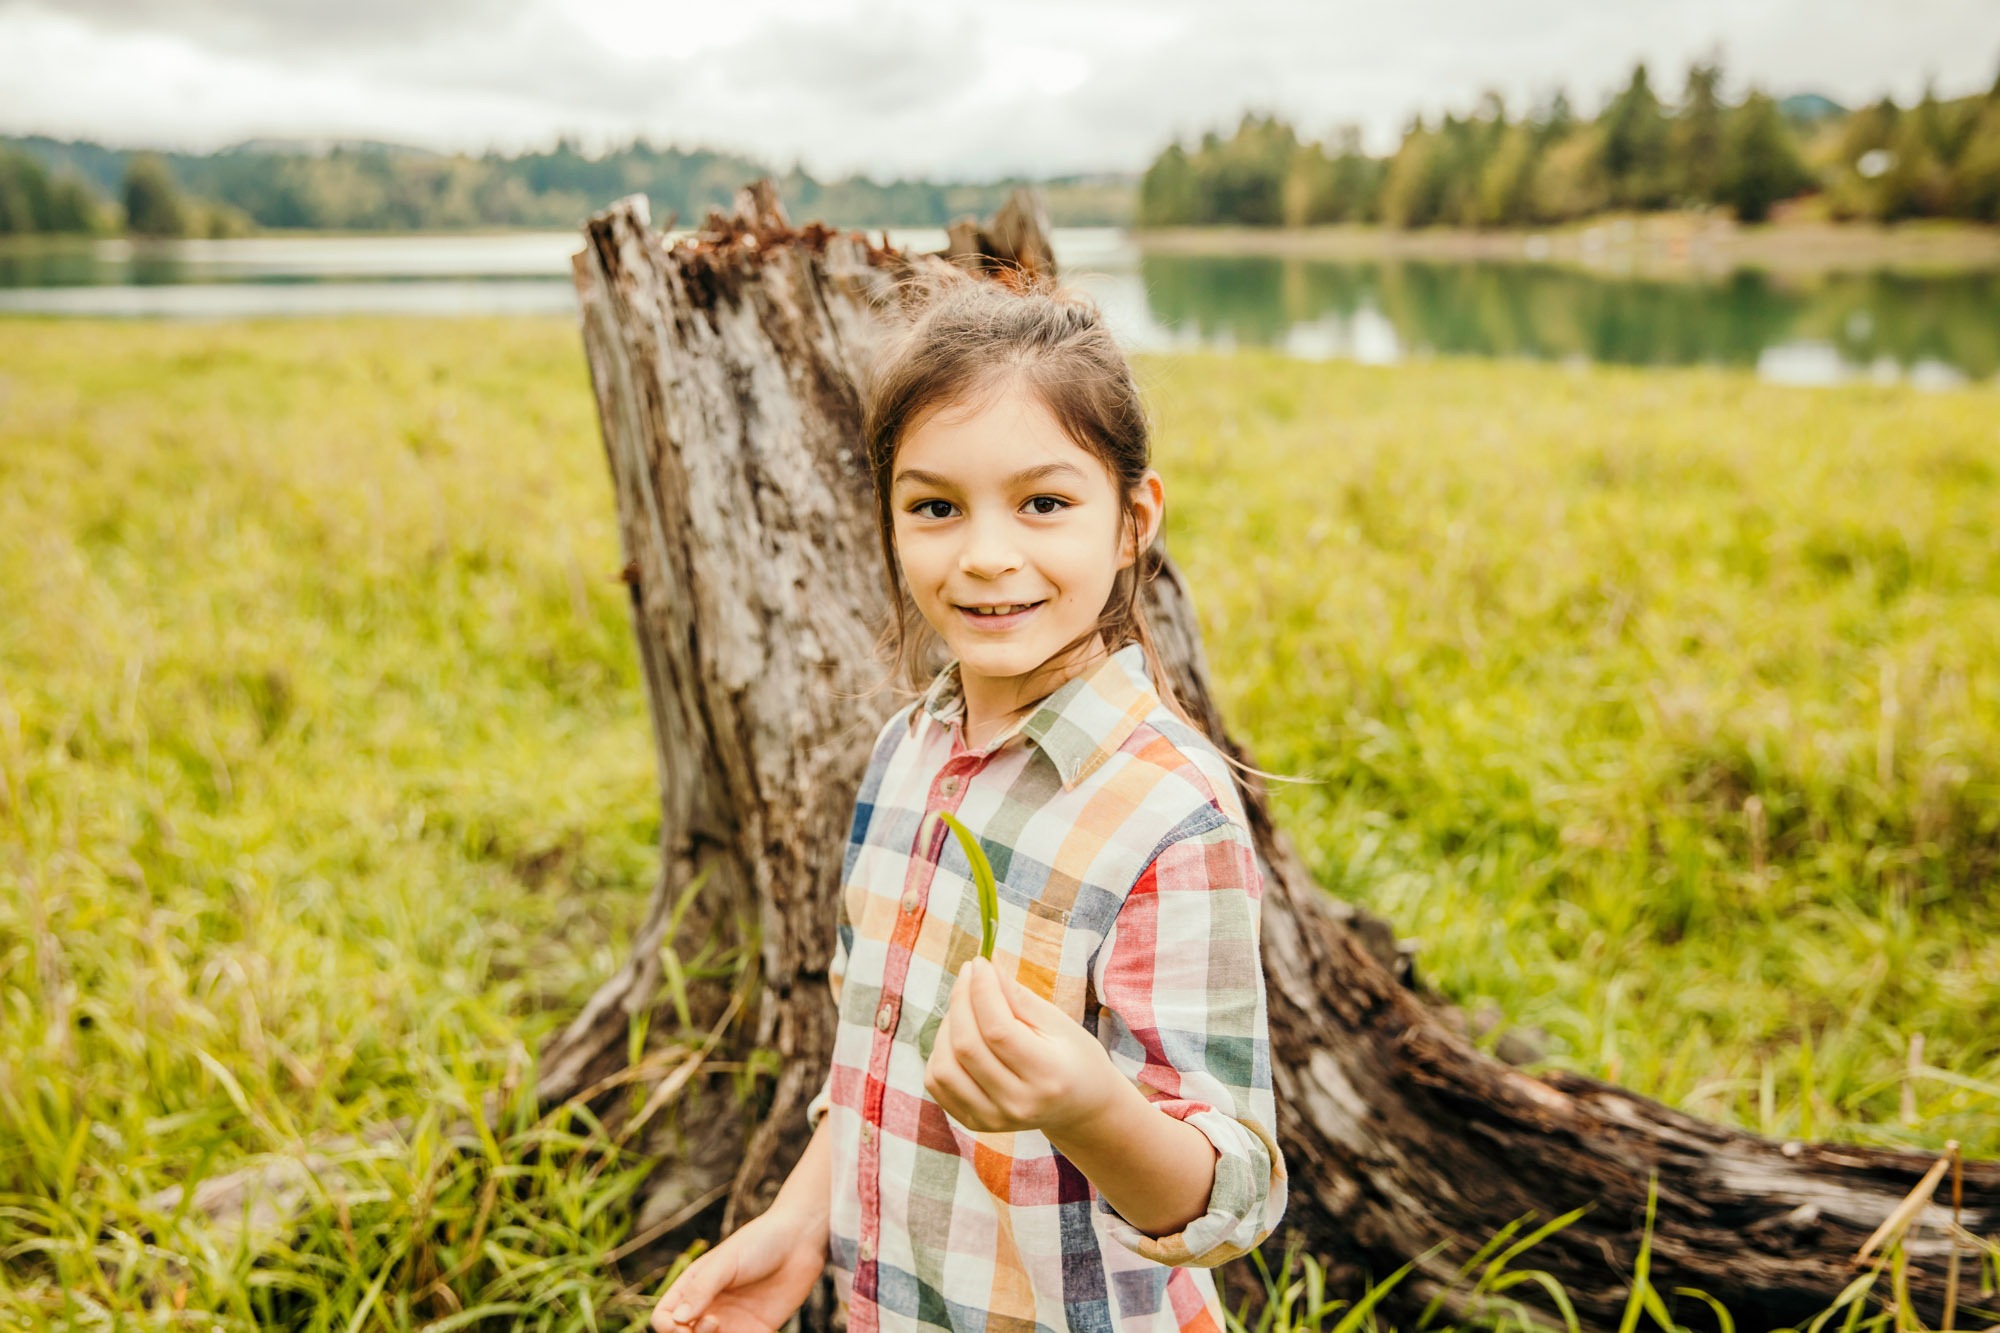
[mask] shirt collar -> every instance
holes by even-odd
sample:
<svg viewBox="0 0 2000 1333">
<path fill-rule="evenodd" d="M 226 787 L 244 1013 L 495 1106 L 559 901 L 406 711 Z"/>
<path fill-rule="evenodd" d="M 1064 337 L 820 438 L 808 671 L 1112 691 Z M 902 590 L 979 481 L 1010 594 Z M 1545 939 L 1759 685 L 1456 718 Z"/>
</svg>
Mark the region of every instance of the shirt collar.
<svg viewBox="0 0 2000 1333">
<path fill-rule="evenodd" d="M 1132 642 L 1057 688 L 1023 718 L 1013 722 L 986 748 L 994 751 L 1018 734 L 1034 741 L 1055 765 L 1065 790 L 1072 788 L 1116 752 L 1159 700 L 1148 675 L 1143 647 Z M 947 728 L 963 721 L 964 703 L 957 660 L 943 668 L 923 696 L 922 709 Z"/>
</svg>

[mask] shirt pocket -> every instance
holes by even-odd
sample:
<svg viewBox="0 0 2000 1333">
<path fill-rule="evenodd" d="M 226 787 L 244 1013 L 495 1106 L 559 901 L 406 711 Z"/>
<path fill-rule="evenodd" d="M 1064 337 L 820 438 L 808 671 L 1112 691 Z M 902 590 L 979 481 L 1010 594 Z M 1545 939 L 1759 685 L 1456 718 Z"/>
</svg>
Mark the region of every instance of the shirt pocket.
<svg viewBox="0 0 2000 1333">
<path fill-rule="evenodd" d="M 1065 993 L 1074 987 L 1062 985 L 1065 948 L 1068 939 L 1071 910 L 1036 899 L 1024 903 L 1000 894 L 995 949 L 995 964 L 1005 968 L 1011 957 L 1013 978 L 1031 991 L 1067 1009 L 1074 1007 L 1064 1003 Z"/>
</svg>

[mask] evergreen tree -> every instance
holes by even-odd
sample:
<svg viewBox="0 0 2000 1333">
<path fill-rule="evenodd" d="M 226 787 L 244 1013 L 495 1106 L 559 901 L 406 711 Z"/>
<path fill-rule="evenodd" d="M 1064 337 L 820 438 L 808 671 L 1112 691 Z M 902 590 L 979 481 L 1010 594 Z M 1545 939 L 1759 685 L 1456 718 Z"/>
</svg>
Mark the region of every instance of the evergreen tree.
<svg viewBox="0 0 2000 1333">
<path fill-rule="evenodd" d="M 1588 216 L 1606 208 L 1611 202 L 1602 167 L 1601 130 L 1594 125 L 1576 130 L 1548 147 L 1536 161 L 1530 193 L 1530 216 L 1536 222 L 1553 223 Z"/>
<path fill-rule="evenodd" d="M 174 237 L 184 235 L 187 230 L 187 214 L 172 178 L 163 162 L 151 153 L 133 157 L 127 167 L 123 190 L 127 230 L 143 236 Z"/>
<path fill-rule="evenodd" d="M 23 153 L 0 149 L 0 235 L 29 233 L 48 230 L 50 209 L 49 186 L 46 174 L 39 161 Z"/>
<path fill-rule="evenodd" d="M 1983 222 L 2000 223 L 2000 90 L 1983 99 L 1972 133 L 1954 170 L 1953 212 L 1960 216 Z"/>
<path fill-rule="evenodd" d="M 1203 156 L 1209 159 L 1198 163 L 1218 217 L 1254 226 L 1276 226 L 1283 221 L 1284 182 L 1291 169 L 1298 142 L 1292 127 L 1272 116 L 1244 115 L 1233 138 Z"/>
<path fill-rule="evenodd" d="M 1876 180 L 1877 216 L 1886 221 L 1923 216 L 1939 216 L 1947 211 L 1953 191 L 1949 169 L 1938 151 L 1942 134 L 1935 100 L 1927 94 L 1926 100 L 1899 119 L 1896 133 L 1889 147 L 1889 168 Z"/>
<path fill-rule="evenodd" d="M 1387 164 L 1364 153 L 1359 126 L 1343 127 L 1340 135 L 1339 153 L 1333 164 L 1336 207 L 1329 221 L 1366 222 L 1379 218 L 1380 195 Z"/>
<path fill-rule="evenodd" d="M 1438 145 L 1439 135 L 1427 130 L 1420 117 L 1405 135 L 1397 151 L 1389 162 L 1382 190 L 1381 214 L 1384 222 L 1400 228 L 1418 228 L 1437 221 L 1443 155 Z"/>
<path fill-rule="evenodd" d="M 1477 222 L 1481 225 L 1506 225 L 1532 221 L 1533 186 L 1537 156 L 1535 131 L 1526 124 L 1507 128 L 1495 149 L 1489 156 L 1479 179 Z"/>
<path fill-rule="evenodd" d="M 1631 208 L 1657 208 L 1665 203 L 1671 190 L 1668 176 L 1669 126 L 1661 105 L 1649 85 L 1646 67 L 1642 62 L 1635 67 L 1628 86 L 1611 101 L 1602 118 L 1602 167 L 1615 202 Z"/>
<path fill-rule="evenodd" d="M 1795 141 L 1774 100 L 1760 92 L 1753 92 L 1729 119 L 1720 199 L 1733 207 L 1739 220 L 1752 223 L 1767 220 L 1772 204 L 1795 195 L 1811 184 L 1812 178 L 1802 162 Z"/>
<path fill-rule="evenodd" d="M 1447 113 L 1439 137 L 1439 150 L 1433 163 L 1435 201 L 1433 220 L 1455 226 L 1478 226 L 1478 187 L 1488 148 L 1490 123 L 1480 118 L 1461 120 Z"/>
<path fill-rule="evenodd" d="M 1172 144 L 1148 167 L 1140 182 L 1137 220 L 1143 226 L 1162 226 L 1185 225 L 1195 221 L 1196 206 L 1192 167 L 1181 145 L 1177 142 Z"/>
<path fill-rule="evenodd" d="M 1947 115 L 1936 97 L 1934 86 L 1927 80 L 1923 96 L 1910 114 L 1910 127 L 1917 140 L 1910 146 L 1943 162 L 1949 162 L 1953 156 L 1952 118 Z"/>
<path fill-rule="evenodd" d="M 1721 76 L 1719 61 L 1695 62 L 1689 69 L 1686 89 L 1674 135 L 1674 155 L 1679 162 L 1680 190 L 1691 202 L 1714 203 L 1721 175 L 1724 145 L 1724 119 L 1718 92 Z"/>
<path fill-rule="evenodd" d="M 1839 155 L 1844 164 L 1851 166 L 1869 152 L 1887 149 L 1895 140 L 1902 112 L 1892 97 L 1885 96 L 1881 101 L 1852 113 L 1841 129 Z"/>
<path fill-rule="evenodd" d="M 1546 112 L 1536 118 L 1538 137 L 1543 145 L 1568 136 L 1575 128 L 1575 116 L 1565 90 L 1559 88 L 1555 91 Z"/>
<path fill-rule="evenodd" d="M 98 197 L 80 177 L 66 172 L 51 181 L 49 197 L 48 229 L 55 232 L 81 234 L 93 233 L 100 230 L 102 213 Z"/>
</svg>

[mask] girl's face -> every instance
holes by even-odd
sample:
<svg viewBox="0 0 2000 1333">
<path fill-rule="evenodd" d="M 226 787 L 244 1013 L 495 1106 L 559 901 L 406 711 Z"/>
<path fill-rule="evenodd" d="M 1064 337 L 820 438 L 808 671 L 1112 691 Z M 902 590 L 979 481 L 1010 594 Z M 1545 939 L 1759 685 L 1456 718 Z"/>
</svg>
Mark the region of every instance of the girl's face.
<svg viewBox="0 0 2000 1333">
<path fill-rule="evenodd" d="M 1072 440 L 1035 394 L 1005 383 L 972 406 L 948 405 L 922 417 L 897 449 L 891 486 L 894 542 L 904 578 L 921 613 L 959 660 L 967 700 L 976 712 L 1007 711 L 1039 698 L 1088 661 L 1088 652 L 1064 663 L 1050 662 L 1062 647 L 1094 628 L 1118 574 L 1153 538 L 1164 506 L 1160 478 L 1149 469 L 1132 498 L 1140 527 L 1136 546 L 1113 477 L 1102 463 Z"/>
</svg>

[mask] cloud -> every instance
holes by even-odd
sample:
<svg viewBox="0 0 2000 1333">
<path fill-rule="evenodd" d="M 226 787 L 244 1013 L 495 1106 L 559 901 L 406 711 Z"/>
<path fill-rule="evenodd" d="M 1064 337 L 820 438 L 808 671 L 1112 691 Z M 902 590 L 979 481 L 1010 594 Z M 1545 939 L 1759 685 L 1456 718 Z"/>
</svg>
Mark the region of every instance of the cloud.
<svg viewBox="0 0 2000 1333">
<path fill-rule="evenodd" d="M 1413 0 L 1400 4 L 1336 0 L 1022 0 L 1003 9 L 961 0 L 733 0 L 725 7 L 629 0 L 0 0 L 0 43 L 9 83 L 0 129 L 204 148 L 257 136 L 372 137 L 470 151 L 549 144 L 560 132 L 607 144 L 635 136 L 744 152 L 782 167 L 797 159 L 817 173 L 926 174 L 948 177 L 1140 167 L 1170 138 L 1230 127 L 1246 108 L 1279 112 L 1312 138 L 1357 122 L 1376 151 L 1388 149 L 1412 114 L 1470 109 L 1484 89 L 1497 89 L 1517 112 L 1562 86 L 1581 109 L 1594 110 L 1643 58 L 1663 92 L 1676 92 L 1688 62 L 1721 47 L 1731 88 L 1816 89 L 1853 104 L 1891 92 L 1907 100 L 1933 75 L 1944 93 L 1987 87 L 2000 54 L 2000 5 L 1976 0 L 1652 0 Z"/>
<path fill-rule="evenodd" d="M 945 108 L 984 72 L 987 48 L 970 13 L 942 14 L 927 10 L 903 16 L 885 8 L 874 8 L 847 18 L 824 18 L 805 24 L 770 27 L 714 55 L 714 82 L 721 88 L 735 88 L 763 101 L 780 103 L 795 111 L 818 104 L 864 118 L 930 112 Z"/>
<path fill-rule="evenodd" d="M 102 32 L 176 37 L 219 52 L 288 58 L 334 51 L 349 53 L 379 49 L 386 44 L 428 40 L 505 23 L 534 8 L 537 0 L 340 0 L 336 3 L 308 0 L 54 0 L 0 0 L 0 18 L 12 12 L 40 11 L 64 16 Z"/>
</svg>

